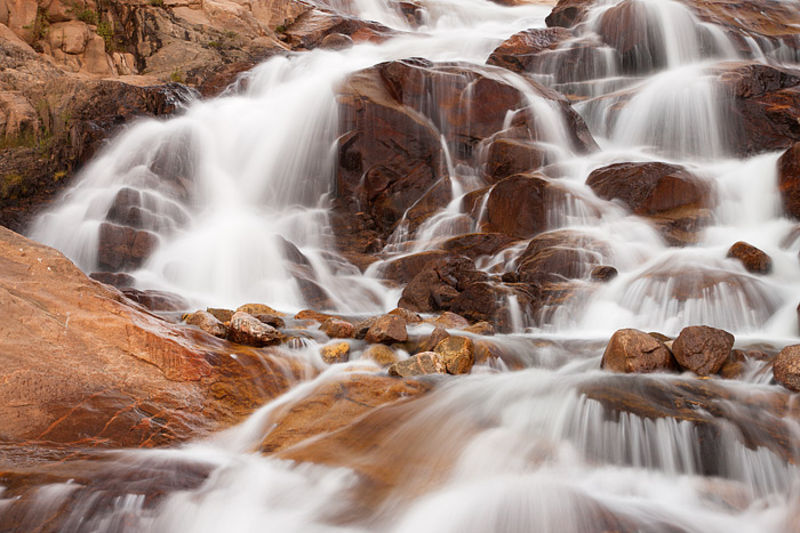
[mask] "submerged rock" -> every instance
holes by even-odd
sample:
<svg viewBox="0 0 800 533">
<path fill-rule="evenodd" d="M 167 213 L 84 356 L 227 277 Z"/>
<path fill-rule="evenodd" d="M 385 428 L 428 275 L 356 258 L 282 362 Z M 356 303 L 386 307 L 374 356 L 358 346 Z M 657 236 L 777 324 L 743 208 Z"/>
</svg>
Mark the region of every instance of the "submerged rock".
<svg viewBox="0 0 800 533">
<path fill-rule="evenodd" d="M 320 352 L 322 358 L 325 363 L 330 364 L 340 363 L 348 361 L 350 352 L 350 344 L 347 342 L 336 342 L 338 343 L 329 344 L 321 347 Z"/>
<path fill-rule="evenodd" d="M 675 370 L 677 367 L 670 351 L 663 343 L 647 333 L 633 329 L 623 329 L 616 332 L 609 341 L 601 361 L 601 368 L 615 372 L 628 373 L 644 373 Z"/>
<path fill-rule="evenodd" d="M 404 377 L 409 377 L 433 374 L 447 374 L 447 366 L 441 355 L 435 352 L 421 352 L 409 358 L 391 365 L 388 370 L 389 376 Z"/>
<path fill-rule="evenodd" d="M 717 373 L 730 355 L 734 342 L 734 336 L 725 331 L 707 326 L 691 326 L 683 329 L 672 345 L 672 350 L 676 360 L 682 367 L 703 376 Z"/>
<path fill-rule="evenodd" d="M 398 358 L 394 350 L 383 344 L 372 344 L 362 353 L 362 358 L 369 359 L 380 365 L 385 367 L 397 362 Z"/>
</svg>

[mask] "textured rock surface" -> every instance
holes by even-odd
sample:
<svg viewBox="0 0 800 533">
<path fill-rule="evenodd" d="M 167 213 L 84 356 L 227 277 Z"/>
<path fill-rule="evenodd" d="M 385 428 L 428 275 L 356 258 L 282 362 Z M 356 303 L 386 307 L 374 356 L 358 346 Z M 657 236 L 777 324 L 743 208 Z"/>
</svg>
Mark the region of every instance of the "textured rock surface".
<svg viewBox="0 0 800 533">
<path fill-rule="evenodd" d="M 708 375 L 718 372 L 729 356 L 734 343 L 734 336 L 725 331 L 707 326 L 690 326 L 682 330 L 671 346 L 676 360 L 684 368 L 692 371 L 700 375 Z"/>
<path fill-rule="evenodd" d="M 647 333 L 633 329 L 624 329 L 616 332 L 609 341 L 601 361 L 601 367 L 614 372 L 631 373 L 644 373 L 677 369 L 671 352 L 663 343 Z"/>
</svg>

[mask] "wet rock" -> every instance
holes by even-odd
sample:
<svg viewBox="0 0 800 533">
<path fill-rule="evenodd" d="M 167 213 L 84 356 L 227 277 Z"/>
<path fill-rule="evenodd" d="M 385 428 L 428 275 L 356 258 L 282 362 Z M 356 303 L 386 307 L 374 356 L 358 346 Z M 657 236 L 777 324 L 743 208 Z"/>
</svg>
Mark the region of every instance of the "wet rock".
<svg viewBox="0 0 800 533">
<path fill-rule="evenodd" d="M 347 321 L 332 317 L 325 320 L 320 326 L 320 330 L 330 337 L 333 338 L 353 338 L 355 335 L 355 329 L 354 325 Z"/>
<path fill-rule="evenodd" d="M 321 323 L 325 322 L 327 319 L 332 318 L 340 319 L 341 318 L 327 313 L 322 313 L 318 311 L 307 309 L 302 310 L 295 314 L 294 318 L 297 320 L 310 320 L 315 321 Z"/>
<path fill-rule="evenodd" d="M 481 321 L 467 327 L 463 328 L 463 331 L 475 334 L 476 335 L 490 336 L 496 334 L 496 328 L 490 323 L 485 321 Z"/>
<path fill-rule="evenodd" d="M 605 11 L 599 21 L 598 34 L 604 43 L 614 48 L 621 57 L 623 71 L 630 73 L 644 73 L 665 67 L 667 63 L 667 52 L 663 49 L 662 42 L 663 38 L 658 29 L 648 23 L 647 7 L 638 0 L 625 0 Z"/>
<path fill-rule="evenodd" d="M 389 367 L 388 372 L 390 376 L 404 377 L 408 377 L 432 374 L 447 374 L 447 367 L 440 355 L 434 352 L 422 352 L 405 360 L 393 364 Z"/>
<path fill-rule="evenodd" d="M 606 265 L 601 265 L 592 269 L 590 276 L 593 281 L 604 282 L 608 282 L 612 280 L 618 276 L 618 272 L 616 268 L 612 266 Z"/>
<path fill-rule="evenodd" d="M 350 352 L 350 344 L 347 342 L 338 342 L 336 343 L 326 345 L 320 348 L 320 353 L 323 360 L 326 364 L 334 364 L 348 361 Z"/>
<path fill-rule="evenodd" d="M 672 350 L 675 358 L 682 367 L 703 376 L 717 373 L 728 358 L 734 343 L 734 336 L 725 331 L 707 326 L 691 326 L 683 329 L 672 345 Z"/>
<path fill-rule="evenodd" d="M 339 244 L 344 247 L 386 239 L 407 212 L 412 231 L 433 212 L 450 202 L 447 167 L 442 149 L 442 136 L 454 148 L 452 155 L 454 161 L 475 164 L 479 144 L 507 127 L 506 116 L 509 111 L 518 111 L 513 128 L 518 142 L 536 141 L 539 136 L 532 110 L 523 90 L 498 79 L 491 68 L 465 64 L 435 64 L 422 59 L 410 59 L 381 64 L 353 74 L 343 83 L 338 100 L 341 107 L 340 137 L 336 182 L 336 214 L 342 218 L 337 225 L 363 236 L 357 239 L 350 235 L 339 236 Z M 560 95 L 531 81 L 531 90 L 552 101 L 562 114 L 575 149 L 581 151 L 593 150 L 596 145 L 582 120 Z M 415 213 L 419 201 L 424 200 L 419 213 Z"/>
<path fill-rule="evenodd" d="M 787 214 L 796 219 L 800 219 L 800 142 L 796 143 L 783 154 L 778 161 L 778 166 L 779 188 L 782 200 L 784 210 Z"/>
<path fill-rule="evenodd" d="M 252 315 L 258 320 L 263 323 L 273 327 L 277 329 L 284 328 L 286 325 L 284 320 L 280 316 L 273 314 L 269 314 L 260 313 L 258 314 Z"/>
<path fill-rule="evenodd" d="M 156 312 L 170 312 L 183 311 L 187 310 L 190 306 L 189 302 L 185 299 L 177 294 L 165 291 L 149 290 L 141 290 L 129 288 L 122 290 L 123 294 L 129 299 L 147 309 Z"/>
<path fill-rule="evenodd" d="M 800 392 L 800 345 L 792 345 L 784 348 L 778 355 L 773 365 L 773 375 L 776 381 L 788 389 L 795 392 Z"/>
<path fill-rule="evenodd" d="M 546 151 L 532 142 L 500 138 L 490 143 L 486 168 L 486 178 L 489 183 L 494 183 L 516 174 L 534 171 L 547 164 Z"/>
<path fill-rule="evenodd" d="M 456 254 L 464 256 L 474 261 L 479 257 L 486 255 L 494 255 L 516 242 L 515 238 L 499 233 L 470 233 L 451 238 L 445 241 L 441 246 L 443 249 Z"/>
<path fill-rule="evenodd" d="M 710 219 L 710 214 L 706 214 L 710 204 L 710 188 L 699 179 L 681 166 L 655 162 L 648 163 L 619 163 L 598 169 L 591 173 L 586 183 L 602 199 L 620 201 L 634 213 L 641 216 L 649 217 L 670 244 L 680 245 L 694 242 L 698 234 Z"/>
<path fill-rule="evenodd" d="M 423 339 L 419 344 L 418 351 L 422 352 L 429 351 L 433 351 L 436 346 L 450 335 L 444 327 L 437 325 L 431 334 Z"/>
<path fill-rule="evenodd" d="M 623 329 L 616 332 L 609 341 L 601 361 L 601 368 L 614 372 L 629 373 L 644 373 L 675 370 L 676 366 L 672 354 L 662 342 L 644 332 L 633 329 Z"/>
<path fill-rule="evenodd" d="M 550 210 L 559 208 L 566 196 L 564 191 L 551 183 L 544 175 L 535 173 L 515 175 L 504 179 L 491 188 L 487 204 L 487 230 L 502 233 L 515 238 L 529 238 L 546 230 L 548 226 L 548 214 Z"/>
<path fill-rule="evenodd" d="M 465 318 L 456 313 L 448 311 L 445 311 L 430 322 L 440 328 L 450 328 L 461 329 L 469 326 L 470 322 Z"/>
<path fill-rule="evenodd" d="M 423 322 L 422 317 L 416 313 L 407 309 L 398 307 L 388 312 L 389 315 L 394 315 L 398 316 L 402 318 L 409 324 L 415 324 Z"/>
<path fill-rule="evenodd" d="M 253 316 L 243 311 L 237 311 L 233 316 L 230 322 L 228 339 L 233 342 L 250 346 L 261 347 L 280 343 L 282 339 L 280 332 L 273 327 L 263 323 Z"/>
<path fill-rule="evenodd" d="M 334 50 L 343 50 L 352 47 L 354 43 L 352 38 L 350 36 L 340 33 L 332 33 L 325 36 L 321 41 L 319 47 Z"/>
<path fill-rule="evenodd" d="M 644 216 L 660 214 L 683 207 L 707 207 L 709 203 L 709 191 L 702 181 L 681 166 L 655 162 L 649 163 L 618 163 L 593 171 L 585 182 L 600 197 L 607 200 L 618 200 L 636 214 Z"/>
<path fill-rule="evenodd" d="M 474 363 L 474 345 L 472 340 L 468 337 L 454 336 L 450 336 L 438 343 L 434 349 L 444 364 L 449 374 L 464 374 L 469 373 Z"/>
<path fill-rule="evenodd" d="M 234 312 L 233 310 L 221 308 L 207 308 L 206 311 L 212 315 L 218 320 L 223 323 L 230 322 L 233 316 Z"/>
<path fill-rule="evenodd" d="M 206 311 L 198 311 L 183 316 L 183 320 L 189 325 L 195 326 L 213 336 L 220 338 L 226 338 L 228 333 L 228 328 L 213 315 Z"/>
<path fill-rule="evenodd" d="M 136 280 L 133 276 L 125 273 L 96 272 L 89 275 L 90 278 L 105 284 L 110 285 L 120 290 L 134 287 Z"/>
<path fill-rule="evenodd" d="M 732 245 L 727 254 L 728 258 L 735 258 L 739 260 L 748 272 L 756 274 L 767 274 L 771 272 L 772 268 L 772 260 L 765 252 L 745 242 L 739 241 Z"/>
<path fill-rule="evenodd" d="M 373 361 L 381 366 L 385 367 L 397 362 L 398 360 L 397 354 L 390 348 L 383 344 L 372 344 L 362 353 L 362 358 L 369 359 Z"/>
<path fill-rule="evenodd" d="M 130 304 L 119 292 L 89 279 L 58 252 L 0 227 L 0 307 L 4 311 L 0 350 L 3 355 L 4 385 L 0 390 L 0 417 L 3 421 L 3 439 L 6 443 L 33 441 L 108 448 L 145 446 L 150 447 L 172 444 L 238 423 L 259 406 L 284 391 L 308 369 L 295 360 L 278 360 L 268 351 L 256 357 L 247 350 L 240 351 L 236 360 L 229 356 L 234 347 L 191 328 L 167 322 Z"/>
<path fill-rule="evenodd" d="M 800 140 L 800 126 L 795 119 L 800 113 L 800 73 L 786 70 L 758 63 L 739 63 L 717 67 L 720 83 L 727 97 L 721 102 L 723 106 L 722 112 L 730 124 L 727 134 L 732 151 L 739 155 L 749 155 L 769 151 L 774 151 L 788 148 Z"/>
<path fill-rule="evenodd" d="M 375 324 L 379 317 L 369 317 L 354 324 L 355 332 L 355 339 L 364 339 L 367 333 L 371 327 Z"/>
<path fill-rule="evenodd" d="M 280 317 L 286 316 L 285 314 L 278 311 L 266 305 L 258 303 L 250 303 L 239 306 L 235 311 L 249 314 L 254 316 L 257 315 L 270 315 Z"/>
<path fill-rule="evenodd" d="M 463 257 L 458 257 L 450 260 L 446 265 L 421 272 L 411 280 L 404 290 L 398 306 L 417 312 L 426 313 L 442 310 L 446 310 L 453 301 L 468 284 L 477 281 L 489 279 L 485 273 L 477 270 L 473 262 Z"/>
<path fill-rule="evenodd" d="M 561 27 L 568 28 L 574 26 L 583 19 L 589 7 L 594 4 L 594 0 L 559 0 L 545 20 L 548 27 Z"/>
<path fill-rule="evenodd" d="M 520 73 L 527 72 L 535 59 L 536 55 L 545 50 L 553 48 L 563 41 L 572 37 L 572 31 L 559 27 L 552 28 L 540 28 L 524 30 L 513 35 L 494 50 L 487 61 L 488 64 L 499 66 Z"/>
<path fill-rule="evenodd" d="M 571 230 L 559 230 L 538 235 L 531 240 L 528 246 L 517 260 L 518 265 L 516 272 L 519 281 L 527 283 L 540 283 L 550 281 L 562 281 L 566 279 L 579 279 L 589 277 L 594 268 L 599 265 L 611 255 L 607 245 L 590 235 Z"/>
<path fill-rule="evenodd" d="M 381 343 L 388 344 L 404 342 L 408 340 L 408 336 L 406 328 L 406 321 L 401 317 L 394 315 L 384 315 L 377 318 L 374 323 L 370 326 L 365 336 L 365 340 L 371 343 Z"/>
<path fill-rule="evenodd" d="M 111 271 L 132 270 L 141 267 L 158 245 L 160 239 L 155 234 L 145 231 L 138 231 L 132 228 L 109 223 L 104 223 L 100 225 L 98 248 L 98 263 L 100 267 Z"/>
<path fill-rule="evenodd" d="M 382 266 L 380 270 L 381 277 L 399 283 L 409 283 L 416 275 L 425 270 L 439 267 L 451 260 L 453 254 L 449 252 L 441 250 L 432 250 L 408 255 L 395 259 L 389 261 Z"/>
</svg>

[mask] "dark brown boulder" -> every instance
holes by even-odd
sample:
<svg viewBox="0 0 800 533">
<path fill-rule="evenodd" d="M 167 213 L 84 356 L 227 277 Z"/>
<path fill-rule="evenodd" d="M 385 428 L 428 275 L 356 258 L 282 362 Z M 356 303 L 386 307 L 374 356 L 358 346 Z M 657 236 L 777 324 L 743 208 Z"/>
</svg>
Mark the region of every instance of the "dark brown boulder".
<svg viewBox="0 0 800 533">
<path fill-rule="evenodd" d="M 494 50 L 487 61 L 488 64 L 502 67 L 520 73 L 528 71 L 537 54 L 545 50 L 550 49 L 573 36 L 572 31 L 559 27 L 552 28 L 538 28 L 524 30 L 513 35 Z"/>
<path fill-rule="evenodd" d="M 796 219 L 800 219 L 800 142 L 796 143 L 783 154 L 778 161 L 778 166 L 779 188 L 784 209 L 787 214 Z"/>
<path fill-rule="evenodd" d="M 528 246 L 517 261 L 518 265 L 516 271 L 519 281 L 529 283 L 539 283 L 547 281 L 562 281 L 566 279 L 580 279 L 589 277 L 594 268 L 603 263 L 606 258 L 610 256 L 610 251 L 604 243 L 586 234 L 570 230 L 559 230 L 538 235 L 531 240 Z"/>
<path fill-rule="evenodd" d="M 474 260 L 485 255 L 494 255 L 517 241 L 515 238 L 499 233 L 471 233 L 457 236 L 447 240 L 441 246 L 444 250 L 462 255 Z"/>
<path fill-rule="evenodd" d="M 667 63 L 667 52 L 663 47 L 663 36 L 658 28 L 649 23 L 647 9 L 639 0 L 625 0 L 605 11 L 599 21 L 597 32 L 604 43 L 615 49 L 621 58 L 622 66 L 625 72 L 634 73 L 643 73 L 665 67 Z"/>
<path fill-rule="evenodd" d="M 177 294 L 165 291 L 151 290 L 141 290 L 130 288 L 122 289 L 122 293 L 130 300 L 153 312 L 172 312 L 185 311 L 190 308 L 189 302 L 185 299 Z"/>
<path fill-rule="evenodd" d="M 491 143 L 489 147 L 486 166 L 486 178 L 491 184 L 513 175 L 533 171 L 547 165 L 547 151 L 533 142 L 513 139 L 499 138 Z"/>
<path fill-rule="evenodd" d="M 594 281 L 602 282 L 606 282 L 610 281 L 618 276 L 618 272 L 616 268 L 612 266 L 606 265 L 601 265 L 592 269 L 590 274 L 590 278 Z"/>
<path fill-rule="evenodd" d="M 365 336 L 365 341 L 375 344 L 379 343 L 388 344 L 404 342 L 408 340 L 408 336 L 406 326 L 406 322 L 402 317 L 387 314 L 380 317 L 370 326 Z"/>
<path fill-rule="evenodd" d="M 450 304 L 469 283 L 476 281 L 488 279 L 488 275 L 483 272 L 476 270 L 474 263 L 465 257 L 457 257 L 445 264 L 431 269 L 423 271 L 413 278 L 404 289 L 398 306 L 417 312 L 424 313 L 449 309 Z"/>
<path fill-rule="evenodd" d="M 717 373 L 730 355 L 734 342 L 734 336 L 725 331 L 707 326 L 691 326 L 683 329 L 672 345 L 672 350 L 676 360 L 684 368 L 703 376 Z"/>
<path fill-rule="evenodd" d="M 284 31 L 281 38 L 294 49 L 311 49 L 322 47 L 337 49 L 349 46 L 354 42 L 361 42 L 365 41 L 380 42 L 388 38 L 394 33 L 391 29 L 376 22 L 361 20 L 357 18 L 328 12 L 318 9 L 312 9 L 301 13 Z"/>
<path fill-rule="evenodd" d="M 738 259 L 747 271 L 756 274 L 767 274 L 771 272 L 772 268 L 772 260 L 765 252 L 745 242 L 739 241 L 732 245 L 727 254 L 727 257 Z"/>
<path fill-rule="evenodd" d="M 635 329 L 623 329 L 614 333 L 607 346 L 601 361 L 601 368 L 614 372 L 629 373 L 645 373 L 663 371 L 671 371 L 676 369 L 676 365 L 670 350 L 660 341 L 646 333 Z"/>
<path fill-rule="evenodd" d="M 773 365 L 773 373 L 775 380 L 788 389 L 795 392 L 800 392 L 800 345 L 792 345 L 784 348 L 778 355 Z"/>
<path fill-rule="evenodd" d="M 112 271 L 133 270 L 143 265 L 146 260 L 156 248 L 159 242 L 158 236 L 148 231 L 138 230 L 125 226 L 121 226 L 105 222 L 101 224 L 99 232 L 98 253 L 98 264 L 100 268 Z"/>
<path fill-rule="evenodd" d="M 502 233 L 515 238 L 529 238 L 547 229 L 549 210 L 558 208 L 567 195 L 563 190 L 554 185 L 542 174 L 521 174 L 506 178 L 496 184 L 490 191 L 486 209 L 487 217 L 487 230 Z"/>
<path fill-rule="evenodd" d="M 559 0 L 545 20 L 548 27 L 561 27 L 568 28 L 574 26 L 583 19 L 589 7 L 593 6 L 594 0 Z"/>
<path fill-rule="evenodd" d="M 689 172 L 684 167 L 657 162 L 648 163 L 618 163 L 593 171 L 587 179 L 586 184 L 600 197 L 607 200 L 619 200 L 636 214 L 645 216 L 660 214 L 683 207 L 707 207 L 709 203 L 709 188 L 700 179 Z"/>
<path fill-rule="evenodd" d="M 447 263 L 454 255 L 450 252 L 439 250 L 432 250 L 404 256 L 394 259 L 389 260 L 379 267 L 379 275 L 383 278 L 399 283 L 407 283 L 413 279 L 417 274 L 426 270 L 439 267 Z"/>
<path fill-rule="evenodd" d="M 800 124 L 796 121 L 800 113 L 800 73 L 758 63 L 739 63 L 717 68 L 719 78 L 725 97 L 720 101 L 723 107 L 722 113 L 732 125 L 727 133 L 731 150 L 738 155 L 749 155 L 767 151 L 774 151 L 788 148 L 800 140 Z"/>
</svg>

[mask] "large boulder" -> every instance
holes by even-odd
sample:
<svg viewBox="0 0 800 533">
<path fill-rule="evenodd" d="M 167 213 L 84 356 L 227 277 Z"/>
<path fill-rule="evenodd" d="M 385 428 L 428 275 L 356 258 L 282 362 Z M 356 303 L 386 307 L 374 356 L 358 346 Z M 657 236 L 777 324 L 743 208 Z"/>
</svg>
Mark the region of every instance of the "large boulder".
<svg viewBox="0 0 800 533">
<path fill-rule="evenodd" d="M 637 215 L 648 217 L 670 245 L 682 245 L 694 243 L 699 237 L 699 233 L 711 220 L 711 189 L 702 179 L 696 176 L 683 167 L 659 162 L 648 162 L 638 163 L 626 162 L 603 167 L 592 172 L 585 183 L 601 198 L 620 202 Z"/>
<path fill-rule="evenodd" d="M 672 350 L 676 360 L 682 367 L 703 376 L 717 373 L 730 355 L 734 342 L 734 336 L 726 331 L 706 326 L 691 326 L 683 329 L 672 345 Z"/>
<path fill-rule="evenodd" d="M 486 227 L 488 231 L 501 233 L 516 238 L 529 238 L 548 229 L 549 212 L 560 208 L 568 196 L 566 192 L 543 175 L 538 173 L 532 174 L 520 174 L 503 179 L 491 189 L 486 205 Z"/>
<path fill-rule="evenodd" d="M 671 371 L 676 369 L 676 364 L 670 351 L 661 341 L 646 333 L 635 329 L 623 329 L 614 333 L 607 346 L 601 361 L 601 368 L 614 372 L 629 373 L 645 373 L 663 371 Z"/>
<path fill-rule="evenodd" d="M 407 325 L 405 318 L 395 315 L 388 314 L 377 318 L 367 331 L 365 337 L 366 342 L 375 344 L 379 343 L 388 344 L 404 342 L 408 340 Z"/>
<path fill-rule="evenodd" d="M 494 50 L 487 61 L 488 64 L 500 66 L 519 73 L 529 71 L 538 54 L 543 51 L 553 49 L 563 41 L 573 37 L 572 31 L 559 27 L 552 28 L 538 28 L 524 30 L 513 35 Z"/>
<path fill-rule="evenodd" d="M 247 313 L 242 311 L 237 311 L 231 318 L 228 334 L 228 339 L 235 343 L 258 347 L 278 344 L 282 341 L 282 336 L 278 330 Z"/>
<path fill-rule="evenodd" d="M 545 20 L 548 27 L 571 27 L 583 20 L 587 11 L 595 2 L 595 0 L 559 0 Z"/>
<path fill-rule="evenodd" d="M 533 238 L 518 259 L 516 273 L 520 282 L 539 283 L 547 281 L 558 281 L 566 279 L 583 279 L 591 277 L 595 268 L 607 263 L 611 255 L 609 247 L 600 240 L 589 235 L 571 230 L 559 230 L 540 234 Z"/>
<path fill-rule="evenodd" d="M 125 299 L 116 289 L 89 279 L 61 254 L 0 227 L 0 306 L 3 310 L 0 339 L 5 381 L 0 390 L 0 416 L 3 420 L 2 439 L 7 442 L 44 441 L 105 447 L 166 445 L 234 424 L 271 398 L 284 391 L 306 371 L 296 359 L 283 360 L 273 352 L 238 350 L 236 359 L 229 355 L 235 348 L 196 329 L 165 322 Z"/>
</svg>

